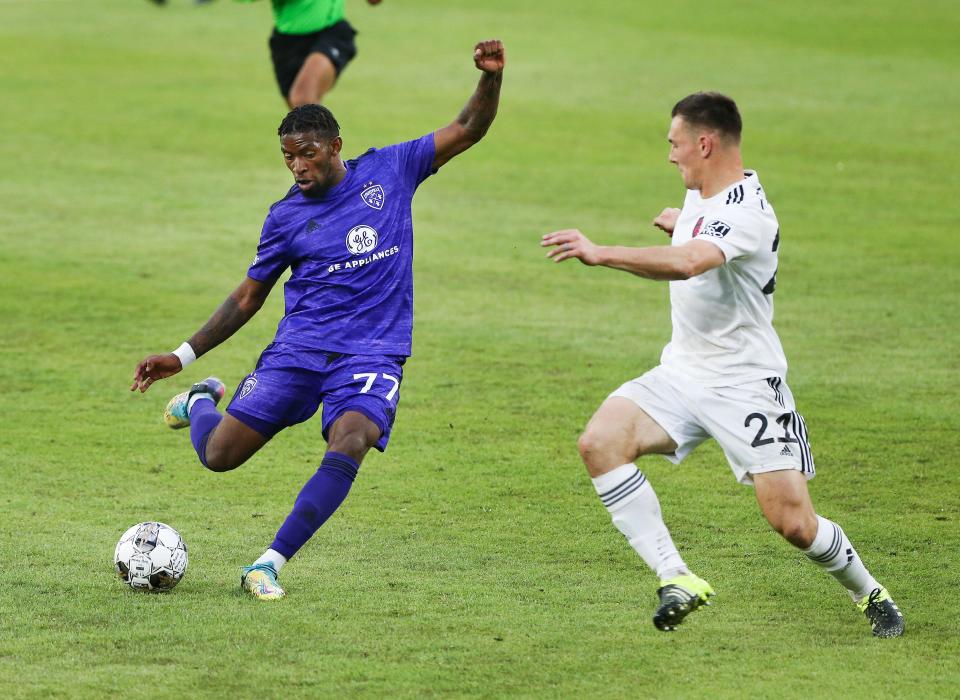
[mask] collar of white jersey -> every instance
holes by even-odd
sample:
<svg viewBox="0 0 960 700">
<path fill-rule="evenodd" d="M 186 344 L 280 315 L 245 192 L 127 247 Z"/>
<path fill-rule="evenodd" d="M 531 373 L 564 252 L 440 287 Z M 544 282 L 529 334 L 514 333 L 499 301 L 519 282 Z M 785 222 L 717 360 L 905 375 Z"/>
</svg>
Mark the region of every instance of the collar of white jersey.
<svg viewBox="0 0 960 700">
<path fill-rule="evenodd" d="M 759 186 L 759 182 L 758 173 L 753 170 L 744 170 L 744 175 L 743 179 L 733 183 L 717 194 L 709 198 L 703 198 L 699 190 L 695 190 L 696 194 L 700 197 L 702 203 L 713 203 L 723 199 L 725 202 L 733 189 L 746 185 L 754 187 Z"/>
</svg>

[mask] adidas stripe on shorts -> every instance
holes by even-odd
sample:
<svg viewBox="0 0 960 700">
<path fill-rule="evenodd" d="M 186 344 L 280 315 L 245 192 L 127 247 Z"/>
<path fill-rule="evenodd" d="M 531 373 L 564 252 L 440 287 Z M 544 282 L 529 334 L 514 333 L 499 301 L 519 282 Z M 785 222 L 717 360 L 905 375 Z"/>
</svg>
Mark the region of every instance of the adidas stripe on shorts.
<svg viewBox="0 0 960 700">
<path fill-rule="evenodd" d="M 808 480 L 815 475 L 814 463 L 803 418 L 796 410 L 793 396 L 785 382 L 776 377 L 727 387 L 704 387 L 661 365 L 624 384 L 609 395 L 631 399 L 663 428 L 678 445 L 676 452 L 665 457 L 674 463 L 679 463 L 701 443 L 711 437 L 719 443 L 738 481 L 747 485 L 753 484 L 752 474 L 790 469 L 800 471 Z"/>
</svg>

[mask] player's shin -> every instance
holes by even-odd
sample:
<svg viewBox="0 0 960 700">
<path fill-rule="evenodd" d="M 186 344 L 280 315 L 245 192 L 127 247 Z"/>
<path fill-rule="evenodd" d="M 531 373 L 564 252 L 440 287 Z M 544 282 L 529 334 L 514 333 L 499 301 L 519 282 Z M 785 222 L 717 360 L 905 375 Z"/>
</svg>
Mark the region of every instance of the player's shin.
<svg viewBox="0 0 960 700">
<path fill-rule="evenodd" d="M 347 455 L 334 452 L 327 452 L 319 469 L 306 483 L 297 497 L 294 507 L 277 533 L 271 548 L 287 559 L 292 557 L 339 507 L 348 494 L 360 465 Z"/>
<path fill-rule="evenodd" d="M 614 524 L 637 552 L 662 581 L 689 571 L 677 550 L 662 517 L 659 501 L 651 485 L 633 463 L 623 465 L 592 480 L 599 497 L 610 514 Z"/>
<path fill-rule="evenodd" d="M 866 568 L 842 529 L 836 523 L 817 515 L 818 531 L 813 543 L 809 548 L 803 551 L 810 560 L 828 572 L 842 584 L 854 600 L 858 602 L 880 586 Z"/>
<path fill-rule="evenodd" d="M 217 410 L 216 405 L 212 398 L 204 396 L 193 396 L 191 400 L 191 404 L 189 408 L 191 442 L 202 464 L 209 467 L 205 456 L 207 443 L 211 434 L 223 418 L 222 414 Z"/>
</svg>

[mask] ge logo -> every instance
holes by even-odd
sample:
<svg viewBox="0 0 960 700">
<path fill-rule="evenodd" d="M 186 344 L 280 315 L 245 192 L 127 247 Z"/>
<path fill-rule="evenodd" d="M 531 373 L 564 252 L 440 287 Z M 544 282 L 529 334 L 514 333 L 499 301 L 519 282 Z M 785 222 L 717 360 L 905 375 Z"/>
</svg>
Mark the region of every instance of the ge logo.
<svg viewBox="0 0 960 700">
<path fill-rule="evenodd" d="M 348 233 L 346 239 L 346 246 L 351 253 L 355 255 L 363 254 L 376 248 L 378 241 L 378 234 L 374 228 L 362 224 L 351 229 Z"/>
</svg>

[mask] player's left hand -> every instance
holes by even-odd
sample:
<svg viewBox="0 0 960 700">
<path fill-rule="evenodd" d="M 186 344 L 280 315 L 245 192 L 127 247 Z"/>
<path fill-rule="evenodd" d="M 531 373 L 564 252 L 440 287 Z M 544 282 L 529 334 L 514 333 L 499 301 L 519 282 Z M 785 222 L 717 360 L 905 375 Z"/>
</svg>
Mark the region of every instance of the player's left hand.
<svg viewBox="0 0 960 700">
<path fill-rule="evenodd" d="M 476 67 L 484 72 L 494 74 L 502 72 L 505 64 L 505 49 L 502 41 L 495 39 L 480 42 L 476 44 L 473 56 Z"/>
<path fill-rule="evenodd" d="M 372 6 L 374 6 L 380 4 L 381 0 L 367 0 L 368 4 Z"/>
<path fill-rule="evenodd" d="M 181 371 L 182 366 L 179 358 L 173 352 L 161 355 L 150 355 L 138 364 L 130 390 L 144 392 L 157 380 L 171 376 Z"/>
<path fill-rule="evenodd" d="M 600 260 L 599 254 L 600 248 L 577 229 L 566 229 L 546 234 L 542 237 L 541 246 L 546 247 L 554 246 L 547 254 L 547 258 L 553 258 L 554 262 L 560 262 L 569 258 L 577 258 L 583 263 L 591 266 L 599 264 Z"/>
</svg>

